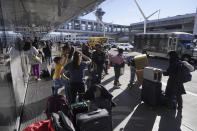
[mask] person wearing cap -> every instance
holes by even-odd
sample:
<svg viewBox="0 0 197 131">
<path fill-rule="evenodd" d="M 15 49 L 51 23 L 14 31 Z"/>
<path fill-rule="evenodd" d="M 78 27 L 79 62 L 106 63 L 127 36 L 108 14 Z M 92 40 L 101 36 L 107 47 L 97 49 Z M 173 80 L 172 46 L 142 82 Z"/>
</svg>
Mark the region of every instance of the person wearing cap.
<svg viewBox="0 0 197 131">
<path fill-rule="evenodd" d="M 169 62 L 169 66 L 166 72 L 163 72 L 164 77 L 165 76 L 169 76 L 167 83 L 166 89 L 165 92 L 166 95 L 169 100 L 172 101 L 175 99 L 176 100 L 178 105 L 177 109 L 180 110 L 182 110 L 183 106 L 183 102 L 182 95 L 185 94 L 186 94 L 186 92 L 184 88 L 183 83 L 177 80 L 178 77 L 177 77 L 180 65 L 180 61 L 178 56 L 176 52 L 174 51 L 169 51 L 168 54 Z M 169 105 L 170 107 L 175 108 L 176 108 L 176 105 Z"/>
<path fill-rule="evenodd" d="M 103 52 L 103 48 L 100 44 L 96 44 L 98 45 L 95 45 L 96 49 L 97 50 L 93 52 L 92 57 L 92 61 L 96 64 L 97 70 L 96 74 L 98 77 L 98 83 L 101 83 L 103 68 L 104 70 L 105 57 L 105 53 Z"/>
</svg>

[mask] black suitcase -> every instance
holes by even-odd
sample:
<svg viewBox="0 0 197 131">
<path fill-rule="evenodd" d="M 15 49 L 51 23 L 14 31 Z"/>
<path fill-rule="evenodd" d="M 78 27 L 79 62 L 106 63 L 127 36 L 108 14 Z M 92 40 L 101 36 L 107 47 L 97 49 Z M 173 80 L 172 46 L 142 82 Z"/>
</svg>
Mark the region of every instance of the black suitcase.
<svg viewBox="0 0 197 131">
<path fill-rule="evenodd" d="M 111 124 L 112 124 L 109 113 L 108 112 L 106 109 L 98 109 L 98 110 L 83 114 L 82 113 L 77 115 L 76 120 L 77 125 L 80 130 L 81 131 L 112 131 Z"/>
<path fill-rule="evenodd" d="M 91 101 L 89 107 L 90 111 L 97 110 L 98 108 L 102 109 L 106 109 L 109 113 L 110 114 L 111 114 L 112 108 L 112 104 L 111 100 L 103 98 L 104 97 L 98 97 L 100 98 L 95 98 L 95 99 Z"/>
<path fill-rule="evenodd" d="M 157 82 L 151 81 L 144 79 L 143 81 L 141 95 L 141 100 L 145 102 L 143 103 L 145 103 L 152 106 L 156 106 L 160 104 L 159 102 L 160 102 L 161 90 L 162 84 L 161 82 Z"/>
</svg>

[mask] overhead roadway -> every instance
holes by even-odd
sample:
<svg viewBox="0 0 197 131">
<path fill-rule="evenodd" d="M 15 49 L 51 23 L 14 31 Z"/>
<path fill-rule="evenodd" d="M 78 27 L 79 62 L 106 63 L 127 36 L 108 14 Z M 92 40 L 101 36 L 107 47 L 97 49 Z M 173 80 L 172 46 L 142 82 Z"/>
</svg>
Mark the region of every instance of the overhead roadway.
<svg viewBox="0 0 197 131">
<path fill-rule="evenodd" d="M 0 14 L 1 26 L 5 26 L 13 29 L 16 27 L 24 26 L 32 28 L 33 27 L 50 27 L 45 29 L 47 30 L 47 31 L 54 27 L 56 27 L 61 24 L 72 19 L 72 18 L 76 17 L 80 15 L 84 15 L 94 10 L 96 6 L 106 0 L 0 0 Z"/>
</svg>

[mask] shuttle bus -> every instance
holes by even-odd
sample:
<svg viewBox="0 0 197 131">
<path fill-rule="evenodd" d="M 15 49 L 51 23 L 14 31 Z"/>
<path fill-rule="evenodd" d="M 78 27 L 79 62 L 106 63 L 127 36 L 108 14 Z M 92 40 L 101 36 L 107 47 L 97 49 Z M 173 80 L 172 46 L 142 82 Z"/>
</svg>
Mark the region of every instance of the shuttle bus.
<svg viewBox="0 0 197 131">
<path fill-rule="evenodd" d="M 193 41 L 194 39 L 194 35 L 188 33 L 180 32 L 173 32 L 169 33 L 151 33 L 141 34 L 143 33 L 135 34 L 134 37 L 134 49 L 143 53 L 145 53 L 148 55 L 152 55 L 162 57 L 167 57 L 167 52 L 172 50 L 176 51 L 180 58 L 182 58 L 182 60 L 190 61 L 191 60 L 197 60 L 197 49 Z"/>
</svg>

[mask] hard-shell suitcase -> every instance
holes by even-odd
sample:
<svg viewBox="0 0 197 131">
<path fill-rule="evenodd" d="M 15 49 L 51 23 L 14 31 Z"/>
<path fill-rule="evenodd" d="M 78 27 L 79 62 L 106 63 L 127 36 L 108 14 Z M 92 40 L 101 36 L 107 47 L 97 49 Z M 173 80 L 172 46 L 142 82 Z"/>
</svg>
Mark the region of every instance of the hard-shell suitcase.
<svg viewBox="0 0 197 131">
<path fill-rule="evenodd" d="M 111 114 L 112 108 L 112 101 L 109 99 L 104 98 L 102 97 L 98 97 L 100 98 L 96 98 L 90 102 L 89 109 L 91 111 L 99 109 L 98 108 L 102 109 L 106 109 L 109 113 L 110 114 Z"/>
<path fill-rule="evenodd" d="M 76 120 L 77 126 L 79 127 L 80 131 L 109 131 L 113 130 L 111 128 L 111 122 L 112 124 L 110 116 L 107 110 L 105 109 L 98 109 L 98 110 L 83 114 L 82 113 L 77 115 Z"/>
<path fill-rule="evenodd" d="M 143 76 L 144 79 L 149 80 L 155 82 L 160 82 L 162 78 L 162 69 L 151 67 L 145 67 L 144 71 Z"/>
<path fill-rule="evenodd" d="M 146 67 L 147 65 L 148 67 L 148 60 L 146 55 L 144 54 L 142 55 L 138 55 L 134 57 L 135 67 L 138 69 L 142 69 Z"/>
<path fill-rule="evenodd" d="M 143 81 L 141 95 L 141 100 L 148 104 L 148 105 L 155 106 L 159 105 L 161 93 L 162 92 L 161 89 L 162 86 L 161 82 L 155 82 L 144 79 Z"/>
</svg>

